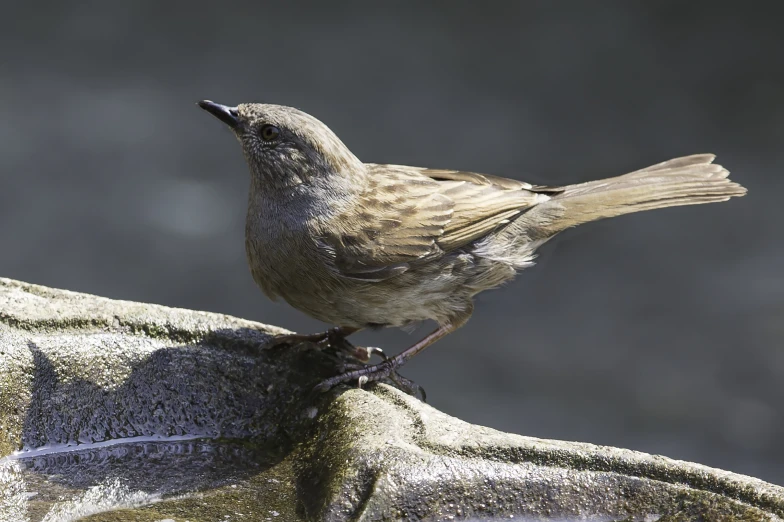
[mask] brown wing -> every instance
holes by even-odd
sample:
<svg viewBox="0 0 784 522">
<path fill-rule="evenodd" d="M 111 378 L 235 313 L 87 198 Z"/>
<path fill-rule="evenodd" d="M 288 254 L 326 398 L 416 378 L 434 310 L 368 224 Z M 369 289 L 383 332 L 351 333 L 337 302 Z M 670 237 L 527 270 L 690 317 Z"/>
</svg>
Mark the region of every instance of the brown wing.
<svg viewBox="0 0 784 522">
<path fill-rule="evenodd" d="M 331 230 L 322 237 L 322 245 L 329 254 L 336 271 L 346 277 L 370 281 L 380 281 L 402 273 L 418 263 L 437 258 L 485 235 L 544 198 L 549 198 L 546 193 L 561 190 L 535 186 L 514 180 L 472 173 L 389 165 L 367 164 L 371 178 L 367 193 L 362 199 L 364 207 L 352 209 L 333 221 L 340 224 L 341 230 Z"/>
<path fill-rule="evenodd" d="M 450 198 L 455 204 L 453 218 L 445 228 L 444 235 L 437 242 L 446 250 L 453 250 L 482 237 L 527 209 L 541 201 L 549 199 L 549 194 L 561 193 L 563 188 L 538 186 L 512 179 L 469 172 L 434 169 L 420 169 L 420 173 L 439 182 L 440 192 Z"/>
<path fill-rule="evenodd" d="M 380 281 L 404 272 L 414 263 L 442 256 L 444 251 L 435 241 L 444 234 L 444 228 L 452 219 L 454 204 L 448 197 L 440 194 L 438 182 L 405 167 L 387 166 L 370 166 L 371 176 L 366 194 L 360 198 L 362 204 L 350 209 L 332 220 L 330 229 L 323 234 L 320 242 L 323 249 L 329 255 L 333 269 L 342 276 L 369 281 Z"/>
</svg>

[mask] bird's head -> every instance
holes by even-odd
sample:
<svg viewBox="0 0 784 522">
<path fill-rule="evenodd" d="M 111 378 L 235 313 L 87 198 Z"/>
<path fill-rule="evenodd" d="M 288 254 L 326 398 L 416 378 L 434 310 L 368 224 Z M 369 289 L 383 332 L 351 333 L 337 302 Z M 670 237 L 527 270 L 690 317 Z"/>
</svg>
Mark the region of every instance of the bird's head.
<svg viewBox="0 0 784 522">
<path fill-rule="evenodd" d="M 363 165 L 328 127 L 316 118 L 294 108 L 279 105 L 252 103 L 246 103 L 231 107 L 206 100 L 199 102 L 199 106 L 225 123 L 231 128 L 241 144 L 252 174 L 262 183 L 278 186 L 294 186 L 325 177 L 350 175 L 363 169 Z"/>
</svg>

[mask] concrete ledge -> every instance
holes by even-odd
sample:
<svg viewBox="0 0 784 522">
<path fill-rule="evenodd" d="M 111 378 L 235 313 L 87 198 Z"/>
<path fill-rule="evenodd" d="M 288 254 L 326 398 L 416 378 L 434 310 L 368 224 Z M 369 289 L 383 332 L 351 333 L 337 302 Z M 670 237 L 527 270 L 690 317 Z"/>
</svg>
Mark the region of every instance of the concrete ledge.
<svg viewBox="0 0 784 522">
<path fill-rule="evenodd" d="M 223 520 L 227 514 L 234 520 L 438 520 L 490 518 L 640 520 L 781 520 L 784 516 L 784 489 L 752 478 L 693 464 L 616 448 L 537 439 L 503 433 L 454 419 L 387 385 L 376 385 L 368 391 L 344 388 L 317 397 L 309 393 L 316 382 L 339 369 L 340 361 L 307 345 L 262 352 L 258 345 L 280 329 L 222 315 L 110 300 L 0 278 L 0 520 L 72 520 Z"/>
</svg>

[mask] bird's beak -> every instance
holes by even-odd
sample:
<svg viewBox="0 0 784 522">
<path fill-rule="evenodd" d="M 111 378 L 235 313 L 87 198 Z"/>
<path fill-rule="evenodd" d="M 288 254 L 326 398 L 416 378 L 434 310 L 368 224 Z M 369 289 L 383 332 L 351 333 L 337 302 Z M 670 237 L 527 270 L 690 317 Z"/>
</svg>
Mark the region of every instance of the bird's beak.
<svg viewBox="0 0 784 522">
<path fill-rule="evenodd" d="M 239 115 L 236 107 L 228 107 L 208 100 L 204 100 L 197 103 L 200 107 L 214 116 L 219 119 L 230 127 L 235 128 L 239 123 Z"/>
</svg>

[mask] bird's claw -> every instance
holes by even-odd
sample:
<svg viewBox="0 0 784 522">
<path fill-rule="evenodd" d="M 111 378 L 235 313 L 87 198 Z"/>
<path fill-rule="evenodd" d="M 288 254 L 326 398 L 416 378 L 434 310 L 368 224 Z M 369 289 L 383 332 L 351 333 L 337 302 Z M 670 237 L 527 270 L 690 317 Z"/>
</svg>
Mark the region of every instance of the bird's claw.
<svg viewBox="0 0 784 522">
<path fill-rule="evenodd" d="M 322 349 L 346 354 L 355 359 L 365 363 L 369 362 L 374 354 L 386 361 L 387 357 L 381 348 L 374 347 L 368 347 L 356 346 L 344 338 L 336 338 L 330 336 L 318 343 Z"/>
<path fill-rule="evenodd" d="M 383 360 L 388 360 L 388 358 L 381 348 L 375 347 L 355 347 L 356 358 L 364 362 L 369 361 L 373 355 L 377 355 Z"/>
<path fill-rule="evenodd" d="M 392 369 L 391 365 L 385 364 L 388 360 L 380 364 L 372 366 L 366 366 L 343 373 L 322 381 L 316 388 L 323 391 L 327 391 L 339 384 L 355 380 L 364 384 L 374 381 L 383 379 L 388 376 Z"/>
<path fill-rule="evenodd" d="M 413 396 L 421 396 L 423 402 L 426 402 L 426 394 L 423 388 L 411 380 L 401 376 L 395 371 L 397 367 L 394 360 L 382 355 L 385 359 L 382 363 L 371 366 L 366 366 L 346 372 L 323 381 L 314 388 L 314 392 L 319 393 L 323 393 L 328 391 L 339 384 L 356 380 L 358 389 L 362 389 L 366 383 L 388 379 L 400 389 L 406 393 Z"/>
<path fill-rule="evenodd" d="M 312 334 L 285 334 L 274 336 L 261 346 L 263 350 L 272 349 L 286 345 L 294 345 L 305 342 L 316 344 L 323 351 L 330 351 L 336 353 L 343 353 L 362 362 L 367 362 L 371 359 L 373 355 L 377 355 L 386 361 L 387 358 L 382 349 L 375 347 L 360 347 L 354 345 L 346 339 L 346 332 L 339 327 L 335 327 L 323 332 Z"/>
<path fill-rule="evenodd" d="M 324 351 L 347 354 L 354 359 L 363 362 L 368 362 L 374 354 L 382 359 L 381 363 L 371 366 L 355 364 L 341 360 L 344 373 L 323 381 L 314 388 L 314 392 L 321 393 L 328 391 L 339 384 L 355 380 L 359 389 L 370 382 L 388 379 L 400 389 L 409 394 L 415 396 L 420 395 L 425 402 L 426 396 L 424 389 L 412 381 L 399 375 L 395 370 L 400 366 L 400 362 L 388 357 L 380 347 L 362 347 L 356 346 L 346 340 L 344 332 L 338 326 L 324 332 L 313 334 L 287 334 L 275 336 L 264 345 L 264 350 L 287 344 L 295 344 L 303 342 L 310 342 L 315 344 Z"/>
<path fill-rule="evenodd" d="M 427 403 L 427 396 L 424 388 L 415 382 L 402 376 L 394 370 L 389 376 L 390 380 L 392 380 L 399 389 L 410 395 L 415 397 L 420 396 L 423 403 Z"/>
</svg>

